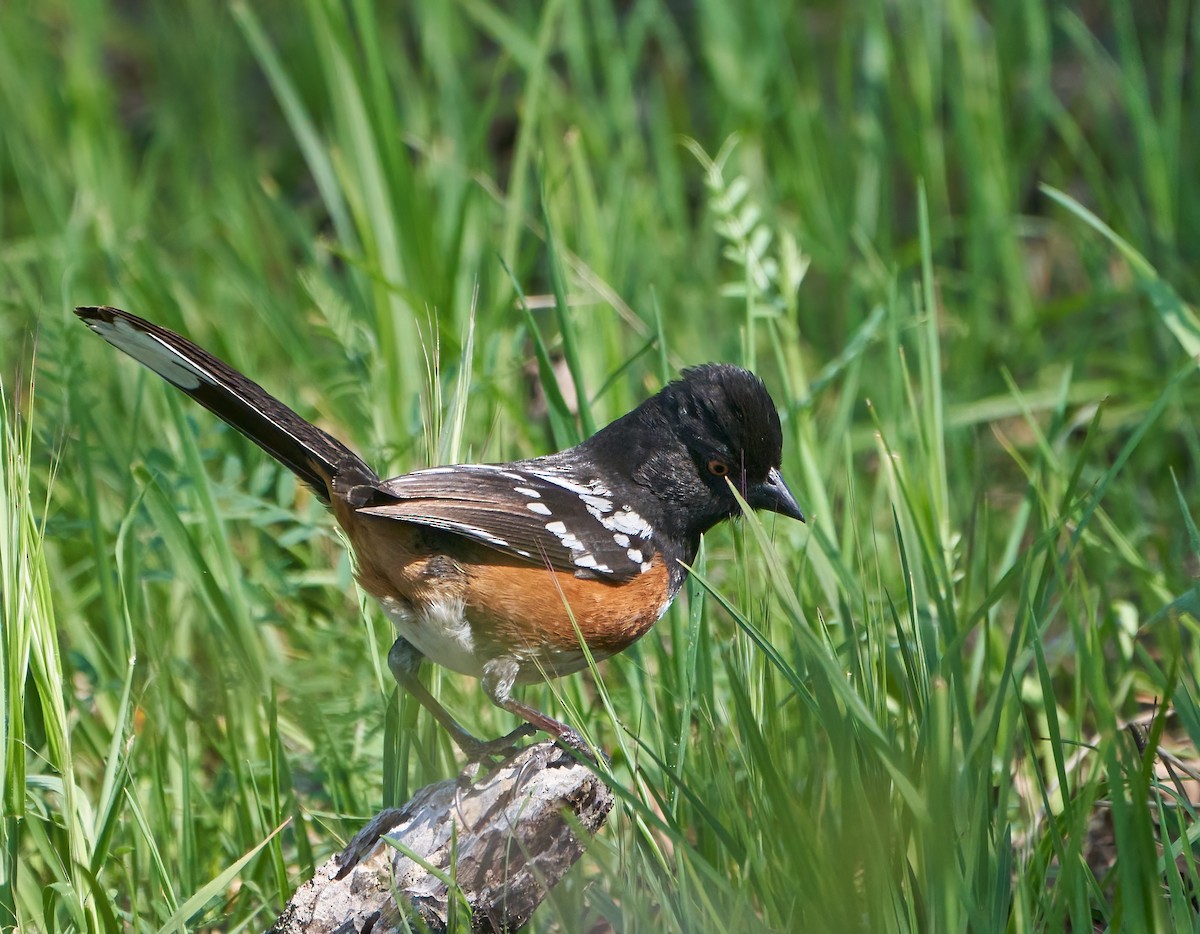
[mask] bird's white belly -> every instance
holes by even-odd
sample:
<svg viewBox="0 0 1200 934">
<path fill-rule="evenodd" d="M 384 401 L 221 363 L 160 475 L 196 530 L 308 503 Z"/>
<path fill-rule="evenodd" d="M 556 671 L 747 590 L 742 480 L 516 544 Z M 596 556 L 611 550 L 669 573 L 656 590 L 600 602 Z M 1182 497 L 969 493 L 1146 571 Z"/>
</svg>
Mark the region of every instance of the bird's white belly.
<svg viewBox="0 0 1200 934">
<path fill-rule="evenodd" d="M 479 678 L 483 673 L 483 666 L 489 659 L 478 651 L 472 629 L 464 614 L 464 604 L 460 601 L 438 602 L 417 610 L 409 604 L 389 597 L 380 601 L 381 606 L 396 628 L 398 635 L 407 641 L 432 662 L 457 672 Z"/>
<path fill-rule="evenodd" d="M 481 648 L 464 613 L 464 605 L 459 601 L 436 603 L 418 610 L 406 602 L 389 597 L 378 601 L 395 627 L 399 636 L 411 644 L 429 661 L 459 673 L 478 678 L 483 676 L 485 665 L 498 657 L 497 651 Z M 561 677 L 587 668 L 587 658 L 581 650 L 541 646 L 536 648 L 514 647 L 503 655 L 519 664 L 516 682 L 523 684 L 542 682 L 548 677 Z M 612 652 L 596 651 L 593 657 L 597 661 L 607 658 Z"/>
</svg>

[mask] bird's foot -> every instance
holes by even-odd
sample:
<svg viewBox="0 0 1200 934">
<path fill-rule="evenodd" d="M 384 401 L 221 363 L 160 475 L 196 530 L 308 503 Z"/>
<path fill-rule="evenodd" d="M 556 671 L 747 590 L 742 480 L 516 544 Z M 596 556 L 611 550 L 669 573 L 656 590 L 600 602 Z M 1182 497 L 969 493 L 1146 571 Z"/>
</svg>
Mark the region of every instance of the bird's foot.
<svg viewBox="0 0 1200 934">
<path fill-rule="evenodd" d="M 482 740 L 464 732 L 455 736 L 456 742 L 467 758 L 469 764 L 490 764 L 504 758 L 517 749 L 520 741 L 531 736 L 537 732 L 532 724 L 524 723 L 506 735 L 490 740 Z"/>
</svg>

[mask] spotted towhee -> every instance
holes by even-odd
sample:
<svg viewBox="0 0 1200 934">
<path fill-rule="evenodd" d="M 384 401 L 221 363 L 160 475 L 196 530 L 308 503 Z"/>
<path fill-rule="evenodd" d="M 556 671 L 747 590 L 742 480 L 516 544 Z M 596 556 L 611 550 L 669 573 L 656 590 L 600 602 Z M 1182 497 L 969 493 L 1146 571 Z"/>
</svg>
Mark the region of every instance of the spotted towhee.
<svg viewBox="0 0 1200 934">
<path fill-rule="evenodd" d="M 596 660 L 615 654 L 636 641 L 663 615 L 686 577 L 703 532 L 740 512 L 733 488 L 751 505 L 804 521 L 804 516 L 780 474 L 782 435 L 776 408 L 762 381 L 741 367 L 716 364 L 698 366 L 581 444 L 555 454 L 506 464 L 441 466 L 384 480 L 340 442 L 295 413 L 254 383 L 189 340 L 126 312 L 110 307 L 80 307 L 75 312 L 100 336 L 155 372 L 252 440 L 293 472 L 330 506 L 354 548 L 359 583 L 378 601 L 399 632 L 387 661 L 398 683 L 420 701 L 472 759 L 501 751 L 535 727 L 583 749 L 575 731 L 511 696 L 514 685 L 572 673 L 587 665 L 580 639 Z M 424 658 L 480 679 L 491 701 L 527 722 L 500 740 L 483 741 L 470 734 L 435 700 L 417 677 Z"/>
</svg>

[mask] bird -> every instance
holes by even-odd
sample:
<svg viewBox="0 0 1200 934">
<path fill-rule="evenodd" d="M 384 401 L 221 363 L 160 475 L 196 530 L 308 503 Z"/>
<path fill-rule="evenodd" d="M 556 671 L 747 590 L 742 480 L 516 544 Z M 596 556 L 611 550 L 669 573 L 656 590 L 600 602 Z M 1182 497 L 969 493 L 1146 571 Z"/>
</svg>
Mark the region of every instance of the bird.
<svg viewBox="0 0 1200 934">
<path fill-rule="evenodd" d="M 742 513 L 736 493 L 750 506 L 804 522 L 804 514 L 781 474 L 782 430 L 776 406 L 761 378 L 738 366 L 716 363 L 692 366 L 654 395 L 577 445 L 558 452 L 508 463 L 439 465 L 384 479 L 345 444 L 306 420 L 247 377 L 181 335 L 111 306 L 80 306 L 74 312 L 100 337 L 151 370 L 234 428 L 287 468 L 331 508 L 353 551 L 358 583 L 376 600 L 397 631 L 387 664 L 398 685 L 427 709 L 471 762 L 499 755 L 538 730 L 589 756 L 589 748 L 575 729 L 515 697 L 514 687 L 572 673 L 630 647 L 664 615 L 688 575 L 705 531 Z M 524 721 L 517 729 L 496 739 L 482 740 L 464 728 L 421 682 L 418 669 L 425 660 L 478 679 L 491 702 Z"/>
</svg>

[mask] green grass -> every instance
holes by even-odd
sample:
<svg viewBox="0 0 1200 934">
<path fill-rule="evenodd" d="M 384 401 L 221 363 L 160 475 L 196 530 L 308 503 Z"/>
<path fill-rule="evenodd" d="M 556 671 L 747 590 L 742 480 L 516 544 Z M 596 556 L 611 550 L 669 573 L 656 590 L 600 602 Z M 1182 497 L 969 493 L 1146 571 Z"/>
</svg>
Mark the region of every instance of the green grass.
<svg viewBox="0 0 1200 934">
<path fill-rule="evenodd" d="M 622 413 L 689 363 L 720 359 L 752 365 L 770 385 L 785 419 L 785 473 L 810 517 L 808 526 L 754 517 L 710 534 L 686 593 L 648 638 L 598 671 L 525 692 L 609 749 L 620 805 L 579 865 L 534 917 L 535 930 L 786 930 L 1181 930 L 1196 926 L 1195 786 L 1184 784 L 1200 732 L 1198 437 L 1194 417 L 1200 283 L 1200 77 L 1195 4 L 913 3 L 543 3 L 334 3 L 17 3 L 0 7 L 1 724 L 0 926 L 27 930 L 262 930 L 301 881 L 375 811 L 456 770 L 459 757 L 416 705 L 398 699 L 383 660 L 392 635 L 379 610 L 364 603 L 328 514 L 253 447 L 84 330 L 69 311 L 75 304 L 114 303 L 188 334 L 353 445 L 382 471 L 547 452 Z M 431 671 L 432 688 L 482 734 L 513 727 L 466 678 Z M 1124 727 L 1138 717 L 1150 728 L 1141 746 Z"/>
</svg>

